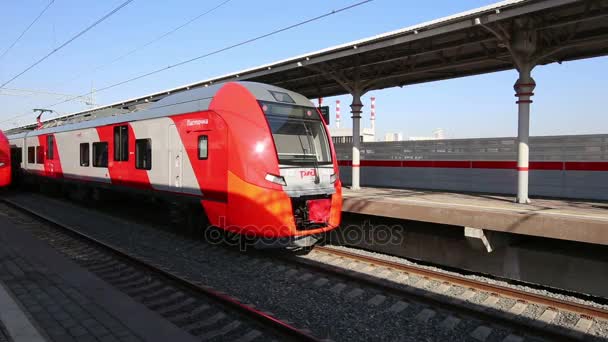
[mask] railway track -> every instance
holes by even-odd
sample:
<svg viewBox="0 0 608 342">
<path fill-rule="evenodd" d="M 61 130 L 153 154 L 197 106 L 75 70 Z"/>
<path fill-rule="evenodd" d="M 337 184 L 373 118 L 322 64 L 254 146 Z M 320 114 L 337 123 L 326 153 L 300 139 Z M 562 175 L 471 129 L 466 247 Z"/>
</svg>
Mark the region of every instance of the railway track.
<svg viewBox="0 0 608 342">
<path fill-rule="evenodd" d="M 47 224 L 38 226 L 32 231 L 36 237 L 45 241 L 71 259 L 173 323 L 179 327 L 204 340 L 237 340 L 241 341 L 274 340 L 319 341 L 310 332 L 302 330 L 267 313 L 259 310 L 209 286 L 191 281 L 184 276 L 172 273 L 164 268 L 150 261 L 135 257 L 121 249 L 59 222 L 51 217 L 36 212 L 8 199 L 0 199 L 0 201 Z"/>
<path fill-rule="evenodd" d="M 402 339 L 405 334 L 428 340 L 499 341 L 512 342 L 544 339 L 549 340 L 587 340 L 604 341 L 608 333 L 605 311 L 598 309 L 534 294 L 437 272 L 366 256 L 364 252 L 350 253 L 344 248 L 318 247 L 307 255 L 299 256 L 288 254 L 278 257 L 276 251 L 257 253 L 239 253 L 236 248 L 211 245 L 202 241 L 182 237 L 166 230 L 163 226 L 146 225 L 136 228 L 130 219 L 113 219 L 116 213 L 98 214 L 86 208 L 68 218 L 54 212 L 73 212 L 75 206 L 58 200 L 47 200 L 34 196 L 24 196 L 20 201 L 26 206 L 74 226 L 98 239 L 103 240 L 143 257 L 182 277 L 192 268 L 205 274 L 205 281 L 260 308 L 274 312 L 281 322 L 296 322 L 302 328 L 309 329 L 313 335 L 336 340 Z M 225 286 L 226 275 L 236 273 L 245 280 L 243 287 L 256 288 L 256 294 L 242 290 L 240 286 Z M 88 222 L 93 219 L 103 222 L 124 222 L 125 226 L 117 226 L 113 231 L 81 225 L 81 222 Z M 126 225 L 135 230 L 136 238 L 133 242 L 119 243 L 119 238 L 124 240 Z M 182 268 L 180 262 L 195 263 Z M 183 311 L 192 310 L 186 306 Z"/>
<path fill-rule="evenodd" d="M 504 341 L 522 341 L 526 335 L 556 340 L 585 340 L 590 337 L 587 332 L 599 321 L 608 321 L 608 310 L 539 294 L 450 274 L 431 270 L 417 266 L 381 259 L 351 250 L 325 246 L 318 246 L 304 258 L 289 258 L 291 261 L 311 267 L 321 272 L 327 272 L 348 281 L 360 283 L 381 289 L 385 293 L 401 298 L 405 301 L 412 300 L 427 303 L 436 308 L 444 309 L 481 320 L 482 324 L 470 335 L 477 339 L 484 340 L 491 331 L 488 322 L 502 325 L 512 330 L 513 334 L 508 336 Z M 529 305 L 537 305 L 545 310 L 535 319 L 530 319 L 522 315 Z M 559 315 L 568 315 L 577 322 L 568 328 L 553 325 Z M 499 307 L 498 303 L 505 300 L 512 301 L 513 305 L 505 310 Z M 443 323 L 448 324 L 461 320 L 454 316 L 448 316 Z M 483 300 L 472 302 L 473 297 L 485 297 Z"/>
</svg>

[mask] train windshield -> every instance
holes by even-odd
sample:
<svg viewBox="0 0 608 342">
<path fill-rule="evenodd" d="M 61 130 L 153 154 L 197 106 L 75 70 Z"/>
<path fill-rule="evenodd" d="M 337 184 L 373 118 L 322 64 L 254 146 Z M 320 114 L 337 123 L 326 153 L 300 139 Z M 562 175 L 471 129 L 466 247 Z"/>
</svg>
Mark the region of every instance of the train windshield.
<svg viewBox="0 0 608 342">
<path fill-rule="evenodd" d="M 332 163 L 330 148 L 328 139 L 323 122 L 315 108 L 289 105 L 265 102 L 261 102 L 262 108 L 266 115 L 274 140 L 278 154 L 279 163 L 286 165 L 304 165 L 327 164 Z"/>
</svg>

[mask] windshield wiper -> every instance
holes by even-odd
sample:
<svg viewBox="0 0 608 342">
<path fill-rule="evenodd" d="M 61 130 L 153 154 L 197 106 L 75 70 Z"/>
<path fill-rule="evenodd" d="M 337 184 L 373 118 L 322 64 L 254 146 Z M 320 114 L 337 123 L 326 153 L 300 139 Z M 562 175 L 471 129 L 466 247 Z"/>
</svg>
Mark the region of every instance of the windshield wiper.
<svg viewBox="0 0 608 342">
<path fill-rule="evenodd" d="M 315 178 L 314 182 L 315 184 L 319 184 L 320 182 L 319 169 L 317 157 L 317 153 L 315 148 L 311 137 L 312 133 L 309 129 L 305 122 L 302 122 L 303 125 L 305 130 L 308 141 L 308 145 L 309 145 L 314 155 L 313 162 L 314 167 L 315 171 Z M 306 153 L 306 150 L 303 151 Z"/>
</svg>

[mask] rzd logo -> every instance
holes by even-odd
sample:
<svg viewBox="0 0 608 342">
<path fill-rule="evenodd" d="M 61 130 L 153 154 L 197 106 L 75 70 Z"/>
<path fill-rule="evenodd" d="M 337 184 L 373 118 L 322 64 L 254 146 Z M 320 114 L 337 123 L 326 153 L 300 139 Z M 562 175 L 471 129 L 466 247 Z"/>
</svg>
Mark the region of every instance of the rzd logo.
<svg viewBox="0 0 608 342">
<path fill-rule="evenodd" d="M 301 178 L 308 177 L 312 177 L 316 176 L 316 171 L 313 169 L 308 170 L 300 171 L 300 176 Z"/>
</svg>

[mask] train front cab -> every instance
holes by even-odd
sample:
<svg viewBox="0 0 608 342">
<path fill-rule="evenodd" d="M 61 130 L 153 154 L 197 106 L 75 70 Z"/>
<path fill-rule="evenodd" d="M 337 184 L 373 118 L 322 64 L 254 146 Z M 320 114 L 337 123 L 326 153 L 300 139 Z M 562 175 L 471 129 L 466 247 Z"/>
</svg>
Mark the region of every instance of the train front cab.
<svg viewBox="0 0 608 342">
<path fill-rule="evenodd" d="M 254 83 L 243 82 L 226 84 L 217 94 L 209 107 L 227 121 L 229 140 L 227 183 L 228 197 L 226 212 L 221 218 L 221 222 L 211 222 L 229 231 L 256 237 L 257 248 L 285 247 L 304 247 L 314 245 L 323 234 L 339 226 L 341 213 L 342 197 L 336 157 L 326 126 L 320 114 L 308 99 L 301 95 L 280 88 Z M 205 208 L 208 213 L 214 209 L 208 202 Z"/>
</svg>

